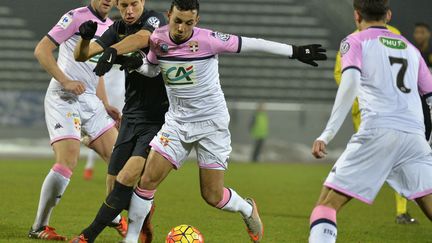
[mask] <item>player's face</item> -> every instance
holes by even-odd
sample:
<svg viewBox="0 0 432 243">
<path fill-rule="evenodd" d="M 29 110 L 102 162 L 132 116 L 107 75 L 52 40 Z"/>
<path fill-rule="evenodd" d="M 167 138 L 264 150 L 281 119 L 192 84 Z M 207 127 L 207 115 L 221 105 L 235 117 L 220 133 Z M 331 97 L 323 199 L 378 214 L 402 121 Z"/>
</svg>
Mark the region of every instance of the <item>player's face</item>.
<svg viewBox="0 0 432 243">
<path fill-rule="evenodd" d="M 143 0 L 118 0 L 117 7 L 119 10 L 122 18 L 125 22 L 127 24 L 134 24 L 141 16 L 143 12 L 144 8 L 145 1 Z"/>
<path fill-rule="evenodd" d="M 113 7 L 115 0 L 93 0 L 92 3 L 92 7 L 103 17 L 107 16 L 112 7 Z"/>
<path fill-rule="evenodd" d="M 414 41 L 418 44 L 421 45 L 428 41 L 429 41 L 431 34 L 429 30 L 428 32 L 428 29 L 422 26 L 419 26 L 415 28 L 413 36 L 414 37 Z"/>
<path fill-rule="evenodd" d="M 172 10 L 168 13 L 170 36 L 175 42 L 181 42 L 187 40 L 192 35 L 193 29 L 199 21 L 199 18 L 197 10 L 180 11 L 174 6 Z"/>
</svg>

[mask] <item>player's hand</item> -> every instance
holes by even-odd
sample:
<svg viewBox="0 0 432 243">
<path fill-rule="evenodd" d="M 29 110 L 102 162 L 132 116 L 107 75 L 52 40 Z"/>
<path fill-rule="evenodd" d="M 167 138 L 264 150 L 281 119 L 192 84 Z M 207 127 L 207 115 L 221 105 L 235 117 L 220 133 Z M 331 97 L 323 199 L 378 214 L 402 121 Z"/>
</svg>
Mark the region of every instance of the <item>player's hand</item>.
<svg viewBox="0 0 432 243">
<path fill-rule="evenodd" d="M 109 47 L 110 48 L 105 49 L 102 56 L 100 57 L 94 70 L 93 70 L 96 74 L 98 76 L 102 76 L 110 70 L 115 62 L 117 57 L 117 50 L 113 48 Z"/>
<path fill-rule="evenodd" d="M 327 153 L 326 148 L 326 143 L 325 145 L 324 141 L 319 140 L 315 140 L 312 147 L 312 154 L 315 158 L 320 159 L 325 157 Z"/>
<path fill-rule="evenodd" d="M 86 89 L 85 84 L 80 81 L 72 80 L 71 81 L 67 81 L 62 83 L 63 86 L 65 90 L 72 93 L 76 95 L 80 95 L 85 92 Z"/>
<path fill-rule="evenodd" d="M 107 112 L 111 117 L 112 119 L 116 121 L 116 125 L 120 123 L 121 118 L 121 114 L 118 109 L 112 106 L 108 105 L 106 106 L 105 107 L 105 108 Z"/>
<path fill-rule="evenodd" d="M 122 71 L 126 69 L 129 71 L 133 71 L 133 70 L 137 69 L 143 65 L 143 62 L 142 57 L 138 56 L 132 56 L 128 57 L 123 57 L 122 60 L 123 58 L 121 65 L 119 69 Z"/>
<path fill-rule="evenodd" d="M 310 44 L 312 45 L 296 46 L 292 45 L 293 49 L 293 53 L 291 57 L 292 59 L 296 59 L 304 63 L 317 67 L 318 65 L 315 61 L 327 60 L 327 57 L 325 53 L 327 51 L 319 44 Z"/>
<path fill-rule="evenodd" d="M 97 28 L 97 22 L 91 21 L 93 20 L 88 20 L 80 25 L 79 29 L 79 33 L 82 39 L 87 40 L 91 40 L 94 36 L 96 32 Z"/>
</svg>

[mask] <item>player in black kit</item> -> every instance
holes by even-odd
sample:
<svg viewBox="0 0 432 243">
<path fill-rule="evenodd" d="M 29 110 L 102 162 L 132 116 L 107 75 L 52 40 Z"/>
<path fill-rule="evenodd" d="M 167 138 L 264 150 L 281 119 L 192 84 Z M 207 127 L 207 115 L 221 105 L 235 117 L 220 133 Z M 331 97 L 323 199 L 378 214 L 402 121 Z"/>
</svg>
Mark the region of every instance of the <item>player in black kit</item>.
<svg viewBox="0 0 432 243">
<path fill-rule="evenodd" d="M 105 200 L 91 225 L 82 231 L 80 235 L 70 241 L 75 243 L 93 242 L 106 226 L 123 210 L 128 208 L 133 189 L 145 167 L 145 163 L 149 150 L 149 143 L 159 130 L 164 122 L 164 115 L 168 108 L 168 101 L 163 81 L 160 74 L 154 78 L 149 78 L 132 70 L 142 65 L 142 58 L 149 50 L 147 41 L 142 41 L 150 36 L 154 29 L 166 24 L 166 20 L 162 14 L 151 10 L 144 10 L 144 0 L 117 0 L 117 6 L 120 11 L 122 19 L 116 22 L 95 42 L 91 43 L 84 38 L 78 43 L 74 53 L 76 61 L 84 61 L 97 54 L 103 52 L 94 71 L 97 75 L 102 76 L 111 69 L 112 65 L 118 63 L 122 65 L 120 69 L 125 69 L 126 81 L 125 105 L 123 109 L 123 115 L 118 137 L 112 155 L 108 170 L 107 180 L 108 184 L 115 180 L 113 188 Z M 147 243 L 152 241 L 152 228 L 149 217 L 144 224 L 140 234 L 141 242 Z M 80 26 L 80 36 L 93 35 L 98 25 L 94 23 L 89 21 Z"/>
</svg>

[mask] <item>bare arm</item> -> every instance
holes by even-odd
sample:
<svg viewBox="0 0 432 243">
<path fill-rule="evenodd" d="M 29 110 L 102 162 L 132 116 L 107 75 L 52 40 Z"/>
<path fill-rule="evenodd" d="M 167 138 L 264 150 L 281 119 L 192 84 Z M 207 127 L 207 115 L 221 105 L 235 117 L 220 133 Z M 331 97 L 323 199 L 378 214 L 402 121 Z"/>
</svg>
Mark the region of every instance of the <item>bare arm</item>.
<svg viewBox="0 0 432 243">
<path fill-rule="evenodd" d="M 79 81 L 73 80 L 66 76 L 66 75 L 59 67 L 52 52 L 57 48 L 57 45 L 46 36 L 37 44 L 35 49 L 34 54 L 37 59 L 44 70 L 46 71 L 63 86 L 66 90 L 71 92 L 77 95 L 82 94 L 85 90 L 85 85 Z"/>
<path fill-rule="evenodd" d="M 78 42 L 75 48 L 74 53 L 74 57 L 76 61 L 82 62 L 86 61 L 92 57 L 102 52 L 103 50 L 102 46 L 101 46 L 96 42 L 90 42 L 90 40 L 85 40 L 81 38 Z"/>
<path fill-rule="evenodd" d="M 111 46 L 113 48 L 117 50 L 117 55 L 120 55 L 139 50 L 145 48 L 149 46 L 149 40 L 151 33 L 150 31 L 144 29 L 139 31 L 134 34 L 127 36 L 126 38 L 119 42 Z"/>
</svg>

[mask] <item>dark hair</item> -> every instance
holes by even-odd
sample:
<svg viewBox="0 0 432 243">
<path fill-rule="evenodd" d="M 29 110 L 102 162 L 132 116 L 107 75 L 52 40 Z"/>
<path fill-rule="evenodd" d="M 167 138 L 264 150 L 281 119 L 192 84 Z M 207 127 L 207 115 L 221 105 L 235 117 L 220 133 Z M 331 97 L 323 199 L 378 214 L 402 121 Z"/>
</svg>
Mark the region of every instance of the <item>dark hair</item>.
<svg viewBox="0 0 432 243">
<path fill-rule="evenodd" d="M 179 10 L 181 11 L 196 10 L 197 10 L 197 13 L 199 13 L 199 1 L 197 0 L 173 0 L 170 9 L 170 11 L 172 11 L 174 6 Z"/>
<path fill-rule="evenodd" d="M 378 21 L 385 20 L 386 18 L 387 13 L 389 9 L 389 4 L 390 0 L 354 0 L 353 5 L 354 9 L 358 11 L 362 18 L 366 21 Z"/>
<path fill-rule="evenodd" d="M 416 24 L 415 22 L 415 27 L 423 27 L 427 29 L 428 31 L 432 31 L 431 30 L 430 26 L 426 23 L 422 22 L 417 22 Z"/>
</svg>

